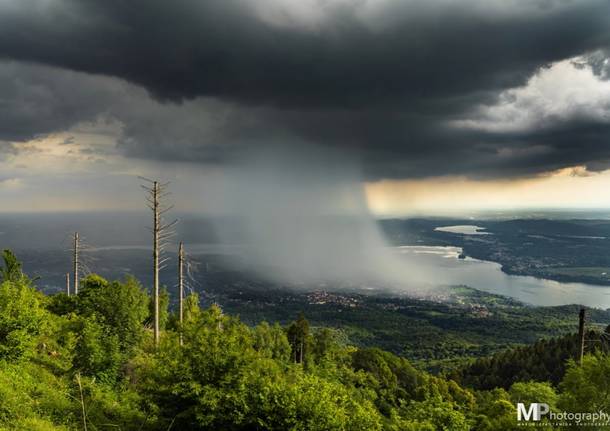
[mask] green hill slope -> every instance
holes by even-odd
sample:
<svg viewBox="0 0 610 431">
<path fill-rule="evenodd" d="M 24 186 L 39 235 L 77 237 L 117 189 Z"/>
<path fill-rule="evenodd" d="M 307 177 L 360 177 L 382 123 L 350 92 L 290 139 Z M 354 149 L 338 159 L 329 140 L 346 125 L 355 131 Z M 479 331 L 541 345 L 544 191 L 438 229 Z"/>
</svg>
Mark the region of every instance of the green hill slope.
<svg viewBox="0 0 610 431">
<path fill-rule="evenodd" d="M 84 279 L 78 296 L 55 295 L 48 298 L 37 291 L 9 252 L 5 252 L 5 267 L 0 276 L 0 429 L 7 430 L 318 430 L 494 430 L 517 428 L 515 402 L 543 398 L 554 408 L 608 408 L 610 402 L 604 396 L 610 376 L 610 358 L 604 355 L 588 356 L 581 367 L 569 363 L 558 390 L 547 383 L 526 382 L 513 384 L 508 391 L 499 388 L 488 391 L 469 390 L 452 381 L 416 369 L 404 358 L 376 348 L 356 348 L 345 342 L 341 332 L 327 328 L 312 329 L 303 315 L 285 327 L 263 323 L 250 327 L 213 305 L 202 310 L 195 295 L 187 298 L 183 325 L 167 309 L 167 297 L 162 297 L 162 335 L 159 347 L 154 346 L 149 321 L 150 297 L 136 279 L 109 282 L 95 275 Z"/>
</svg>

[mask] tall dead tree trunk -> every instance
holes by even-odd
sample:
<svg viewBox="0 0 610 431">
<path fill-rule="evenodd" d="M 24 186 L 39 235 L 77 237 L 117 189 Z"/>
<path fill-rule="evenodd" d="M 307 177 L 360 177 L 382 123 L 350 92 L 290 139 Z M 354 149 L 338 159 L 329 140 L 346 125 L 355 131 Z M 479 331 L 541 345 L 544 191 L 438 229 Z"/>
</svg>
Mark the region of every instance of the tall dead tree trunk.
<svg viewBox="0 0 610 431">
<path fill-rule="evenodd" d="M 578 347 L 578 360 L 581 365 L 583 360 L 584 355 L 585 343 L 585 319 L 586 313 L 585 308 L 581 308 L 579 314 L 579 324 Z"/>
<path fill-rule="evenodd" d="M 73 239 L 73 275 L 74 279 L 73 283 L 74 289 L 74 294 L 77 295 L 79 287 L 79 243 L 80 241 L 78 232 L 75 232 Z"/>
<path fill-rule="evenodd" d="M 163 221 L 163 215 L 174 207 L 163 205 L 163 198 L 169 194 L 166 189 L 168 183 L 161 183 L 141 177 L 140 178 L 150 183 L 151 187 L 142 185 L 142 188 L 147 191 L 147 197 L 148 205 L 153 213 L 153 225 L 151 230 L 153 235 L 153 263 L 152 267 L 153 273 L 153 321 L 154 341 L 156 346 L 159 346 L 160 335 L 159 271 L 163 268 L 167 258 L 161 260 L 161 255 L 167 240 L 173 235 L 172 228 L 177 222 L 177 220 L 165 225 Z"/>
<path fill-rule="evenodd" d="M 155 345 L 158 346 L 160 337 L 159 316 L 159 237 L 160 225 L 159 202 L 159 185 L 157 181 L 154 181 L 152 198 L 153 202 L 153 280 L 154 302 L 154 337 Z"/>
<path fill-rule="evenodd" d="M 66 292 L 67 296 L 70 296 L 70 273 L 66 273 Z"/>
<path fill-rule="evenodd" d="M 183 244 L 181 241 L 179 245 L 178 258 L 178 271 L 179 277 L 178 281 L 179 293 L 179 311 L 180 333 L 180 345 L 183 346 L 183 336 L 182 331 L 183 319 L 183 315 L 184 291 L 184 249 Z"/>
</svg>

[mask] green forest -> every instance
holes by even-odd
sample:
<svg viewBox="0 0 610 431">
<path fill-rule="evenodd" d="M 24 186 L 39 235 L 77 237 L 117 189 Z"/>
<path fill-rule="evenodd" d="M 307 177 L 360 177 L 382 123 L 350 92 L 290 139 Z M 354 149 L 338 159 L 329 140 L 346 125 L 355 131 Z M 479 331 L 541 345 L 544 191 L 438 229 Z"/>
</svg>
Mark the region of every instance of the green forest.
<svg viewBox="0 0 610 431">
<path fill-rule="evenodd" d="M 161 341 L 156 347 L 151 330 L 151 299 L 145 288 L 133 278 L 110 282 L 94 274 L 85 278 L 77 295 L 44 295 L 35 288 L 35 281 L 23 274 L 19 260 L 9 251 L 4 251 L 0 279 L 0 430 L 424 430 L 518 430 L 516 403 L 545 402 L 556 411 L 610 412 L 610 359 L 602 348 L 605 333 L 589 333 L 588 339 L 599 339 L 599 348 L 591 348 L 581 363 L 575 363 L 576 345 L 573 335 L 541 342 L 472 361 L 466 365 L 436 376 L 419 369 L 404 358 L 378 348 L 353 346 L 342 331 L 328 327 L 311 327 L 305 315 L 297 315 L 290 325 L 262 323 L 251 327 L 213 305 L 203 309 L 195 293 L 186 298 L 182 325 L 168 308 L 169 294 L 161 295 Z M 541 429 L 552 429 L 552 424 L 541 421 Z"/>
</svg>

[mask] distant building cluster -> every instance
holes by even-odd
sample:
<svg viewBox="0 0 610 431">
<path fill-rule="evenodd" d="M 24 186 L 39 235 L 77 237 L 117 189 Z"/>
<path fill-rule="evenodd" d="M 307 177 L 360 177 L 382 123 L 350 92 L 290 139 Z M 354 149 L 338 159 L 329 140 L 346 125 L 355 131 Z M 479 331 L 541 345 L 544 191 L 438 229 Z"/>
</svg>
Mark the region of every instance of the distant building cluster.
<svg viewBox="0 0 610 431">
<path fill-rule="evenodd" d="M 308 303 L 312 305 L 322 305 L 326 304 L 341 305 L 339 306 L 354 308 L 359 306 L 360 302 L 357 298 L 349 296 L 339 294 L 335 293 L 331 293 L 324 291 L 315 291 L 307 294 Z"/>
</svg>

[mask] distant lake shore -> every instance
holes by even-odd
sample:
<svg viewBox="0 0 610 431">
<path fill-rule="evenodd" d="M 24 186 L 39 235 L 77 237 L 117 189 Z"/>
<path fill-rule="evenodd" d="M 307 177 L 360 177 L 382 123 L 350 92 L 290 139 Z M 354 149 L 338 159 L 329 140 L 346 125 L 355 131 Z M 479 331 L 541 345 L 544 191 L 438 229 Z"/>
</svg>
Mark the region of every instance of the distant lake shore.
<svg viewBox="0 0 610 431">
<path fill-rule="evenodd" d="M 467 257 L 463 259 L 458 258 L 462 251 L 461 247 L 447 246 L 398 246 L 397 251 L 411 261 L 415 261 L 423 267 L 432 267 L 436 269 L 430 276 L 430 283 L 452 285 L 463 285 L 487 292 L 511 297 L 528 304 L 543 306 L 552 306 L 574 304 L 580 304 L 592 307 L 605 309 L 610 308 L 610 287 L 606 286 L 583 283 L 562 282 L 528 276 L 508 274 L 502 271 L 501 265 L 494 262 Z"/>
</svg>

